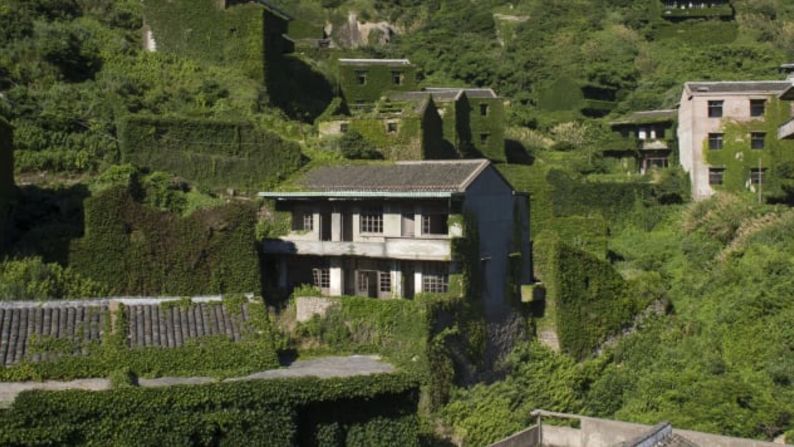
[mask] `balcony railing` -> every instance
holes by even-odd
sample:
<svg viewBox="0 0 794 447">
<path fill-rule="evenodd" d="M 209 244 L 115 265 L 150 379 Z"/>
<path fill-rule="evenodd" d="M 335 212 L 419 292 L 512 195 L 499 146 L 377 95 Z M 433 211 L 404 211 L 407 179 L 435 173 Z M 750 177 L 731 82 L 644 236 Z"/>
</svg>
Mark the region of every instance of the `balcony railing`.
<svg viewBox="0 0 794 447">
<path fill-rule="evenodd" d="M 780 126 L 778 130 L 778 138 L 782 140 L 783 139 L 794 139 L 794 117 L 787 122 Z"/>
<path fill-rule="evenodd" d="M 264 252 L 270 254 L 291 254 L 321 256 L 356 256 L 389 259 L 437 261 L 446 261 L 451 259 L 451 239 L 443 236 L 438 238 L 404 238 L 386 237 L 383 242 L 340 241 L 292 240 L 288 239 L 268 240 L 264 242 Z"/>
</svg>

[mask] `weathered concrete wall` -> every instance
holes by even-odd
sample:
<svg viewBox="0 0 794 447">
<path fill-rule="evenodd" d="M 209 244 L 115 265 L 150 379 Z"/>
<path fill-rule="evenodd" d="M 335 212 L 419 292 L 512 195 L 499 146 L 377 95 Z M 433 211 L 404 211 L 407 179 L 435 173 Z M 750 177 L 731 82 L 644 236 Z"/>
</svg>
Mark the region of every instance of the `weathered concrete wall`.
<svg viewBox="0 0 794 447">
<path fill-rule="evenodd" d="M 580 430 L 574 428 L 546 425 L 542 425 L 542 445 L 548 447 L 589 447 L 589 445 L 582 442 L 582 435 Z"/>
<path fill-rule="evenodd" d="M 514 218 L 514 199 L 511 187 L 495 171 L 494 167 L 489 167 L 473 182 L 466 193 L 465 211 L 475 216 L 480 237 L 480 251 L 482 275 L 481 282 L 483 299 L 488 317 L 502 315 L 508 308 L 505 288 L 508 269 L 508 255 L 512 249 Z"/>
<path fill-rule="evenodd" d="M 538 426 L 533 426 L 508 438 L 488 446 L 491 447 L 540 447 L 540 430 Z"/>
<path fill-rule="evenodd" d="M 327 314 L 328 310 L 339 304 L 338 300 L 320 297 L 298 297 L 296 300 L 296 320 L 301 323 L 309 321 L 316 315 L 323 317 Z"/>
<path fill-rule="evenodd" d="M 605 447 L 610 447 L 617 443 L 630 440 L 642 435 L 650 430 L 651 426 L 611 420 L 588 418 L 583 418 L 581 421 L 582 446 Z"/>
</svg>

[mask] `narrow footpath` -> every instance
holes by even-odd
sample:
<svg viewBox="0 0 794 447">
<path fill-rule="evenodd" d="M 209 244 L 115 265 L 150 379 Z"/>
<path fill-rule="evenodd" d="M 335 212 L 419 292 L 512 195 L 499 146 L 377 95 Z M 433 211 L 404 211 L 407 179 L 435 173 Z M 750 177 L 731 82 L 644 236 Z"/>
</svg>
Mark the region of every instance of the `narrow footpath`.
<svg viewBox="0 0 794 447">
<path fill-rule="evenodd" d="M 377 356 L 356 355 L 347 357 L 325 357 L 307 360 L 298 360 L 286 367 L 264 371 L 241 377 L 230 378 L 222 380 L 209 377 L 165 377 L 153 379 L 138 378 L 138 386 L 147 388 L 164 387 L 180 385 L 197 385 L 221 382 L 229 382 L 304 377 L 339 378 L 395 372 L 395 368 Z M 111 388 L 110 381 L 105 378 L 95 378 L 70 381 L 18 382 L 8 382 L 0 383 L 0 408 L 9 407 L 21 392 L 31 390 L 48 390 L 52 391 L 73 390 L 83 390 L 96 391 L 107 390 Z"/>
</svg>

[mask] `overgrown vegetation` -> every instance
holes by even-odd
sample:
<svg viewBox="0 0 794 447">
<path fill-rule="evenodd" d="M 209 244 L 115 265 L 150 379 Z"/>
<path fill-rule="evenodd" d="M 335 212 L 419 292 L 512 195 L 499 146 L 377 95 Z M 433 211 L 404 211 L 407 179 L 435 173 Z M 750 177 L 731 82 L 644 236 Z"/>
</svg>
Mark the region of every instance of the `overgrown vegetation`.
<svg viewBox="0 0 794 447">
<path fill-rule="evenodd" d="M 17 398 L 13 407 L 0 413 L 3 429 L 0 435 L 0 443 L 11 446 L 52 443 L 62 445 L 87 445 L 104 444 L 110 440 L 117 445 L 165 444 L 174 446 L 223 445 L 297 446 L 302 445 L 345 446 L 418 446 L 418 422 L 415 414 L 418 396 L 416 382 L 403 375 L 376 375 L 342 379 L 325 379 L 309 378 L 225 383 L 164 389 L 124 388 L 101 392 L 73 391 L 59 393 L 43 392 L 27 392 Z"/>
</svg>

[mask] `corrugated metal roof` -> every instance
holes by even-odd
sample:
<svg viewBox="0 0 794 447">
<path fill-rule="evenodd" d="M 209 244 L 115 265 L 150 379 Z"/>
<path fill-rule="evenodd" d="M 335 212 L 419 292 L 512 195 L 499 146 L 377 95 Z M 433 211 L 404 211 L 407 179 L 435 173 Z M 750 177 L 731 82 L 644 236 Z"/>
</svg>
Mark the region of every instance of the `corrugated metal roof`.
<svg viewBox="0 0 794 447">
<path fill-rule="evenodd" d="M 406 59 L 350 59 L 342 58 L 338 60 L 340 64 L 345 65 L 383 65 L 400 66 L 411 65 L 410 60 Z"/>
</svg>

